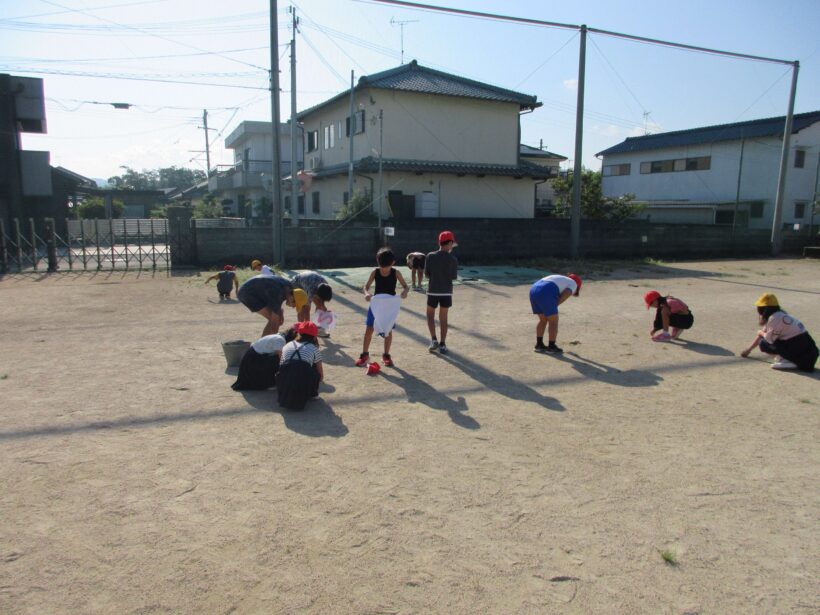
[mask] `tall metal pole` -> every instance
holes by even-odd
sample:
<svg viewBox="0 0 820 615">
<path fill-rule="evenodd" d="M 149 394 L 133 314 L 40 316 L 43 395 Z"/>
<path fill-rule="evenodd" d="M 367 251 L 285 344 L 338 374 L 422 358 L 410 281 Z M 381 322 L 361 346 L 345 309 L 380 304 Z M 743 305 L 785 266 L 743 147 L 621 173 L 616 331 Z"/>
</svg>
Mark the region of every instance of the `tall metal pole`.
<svg viewBox="0 0 820 615">
<path fill-rule="evenodd" d="M 379 115 L 380 136 L 379 157 L 379 168 L 378 166 L 379 182 L 378 211 L 378 222 L 379 232 L 381 235 L 382 219 L 383 194 L 383 110 L 380 108 Z"/>
<path fill-rule="evenodd" d="M 211 163 L 210 161 L 209 139 L 207 118 L 208 114 L 206 108 L 203 111 L 203 124 L 205 135 L 205 140 L 206 166 L 207 164 L 206 173 L 206 177 L 210 178 Z"/>
<path fill-rule="evenodd" d="M 576 125 L 575 145 L 571 215 L 571 258 L 578 258 L 580 254 L 581 190 L 582 186 L 582 154 L 584 99 L 585 69 L 585 56 L 587 32 L 587 25 L 581 25 L 577 92 Z"/>
<path fill-rule="evenodd" d="M 296 90 L 296 51 L 295 44 L 298 21 L 295 12 L 295 7 L 290 8 L 292 16 L 292 30 L 290 67 L 291 77 L 291 164 L 291 218 L 293 226 L 298 226 L 299 222 L 299 210 L 298 206 L 299 194 L 299 183 L 297 175 L 299 169 L 297 155 L 297 113 Z"/>
<path fill-rule="evenodd" d="M 348 203 L 350 203 L 353 197 L 353 170 L 354 166 L 353 162 L 354 158 L 353 145 L 353 140 L 355 128 L 354 124 L 354 72 L 355 71 L 351 70 L 351 82 L 349 110 L 349 156 L 348 179 Z"/>
<path fill-rule="evenodd" d="M 793 124 L 793 115 L 799 66 L 799 61 L 794 61 L 793 66 L 793 73 L 787 114 L 785 124 L 783 137 L 780 167 L 772 226 L 771 243 L 771 251 L 773 256 L 777 256 L 782 248 L 782 213 L 785 193 L 791 133 Z"/>
<path fill-rule="evenodd" d="M 737 220 L 740 193 L 741 187 L 742 169 L 745 145 L 745 141 L 743 129 L 741 127 L 741 141 L 739 161 L 739 165 L 736 188 L 736 196 L 734 206 L 732 229 L 732 239 L 734 239 Z"/>
<path fill-rule="evenodd" d="M 274 260 L 283 268 L 285 262 L 285 253 L 283 243 L 281 192 L 281 176 L 280 115 L 279 84 L 278 37 L 277 0 L 270 0 L 270 44 L 271 64 L 270 85 L 271 97 L 273 154 L 272 159 L 272 235 Z"/>
</svg>

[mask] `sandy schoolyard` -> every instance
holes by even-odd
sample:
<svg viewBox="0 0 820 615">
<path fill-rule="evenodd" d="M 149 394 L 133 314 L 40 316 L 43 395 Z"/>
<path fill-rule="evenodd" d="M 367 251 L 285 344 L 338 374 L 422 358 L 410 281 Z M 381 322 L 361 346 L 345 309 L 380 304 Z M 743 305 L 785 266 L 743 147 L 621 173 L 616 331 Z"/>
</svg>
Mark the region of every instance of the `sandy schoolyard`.
<svg viewBox="0 0 820 615">
<path fill-rule="evenodd" d="M 609 271 L 593 268 L 580 295 L 561 307 L 562 358 L 533 354 L 534 323 L 527 297 L 529 274 L 502 268 L 481 271 L 456 289 L 447 357 L 427 353 L 423 295 L 412 292 L 404 304 L 392 351 L 397 366 L 371 378 L 352 365 L 360 350 L 365 304 L 357 290 L 362 272 L 335 271 L 337 330 L 324 346 L 326 379 L 321 396 L 302 413 L 279 412 L 274 393 L 234 393 L 219 342 L 239 338 L 254 340 L 265 323 L 238 303 L 219 304 L 214 286 L 203 286 L 204 276 L 128 273 L 8 275 L 0 281 L 0 614 L 459 613 L 759 614 L 820 612 L 820 489 L 820 374 L 777 373 L 762 360 L 737 357 L 757 332 L 754 300 L 769 290 L 820 339 L 820 262 L 782 259 L 681 263 Z M 642 306 L 642 294 L 651 287 L 684 298 L 695 313 L 695 326 L 682 343 L 656 345 L 647 339 L 652 317 Z M 377 338 L 370 355 L 381 355 Z"/>
</svg>

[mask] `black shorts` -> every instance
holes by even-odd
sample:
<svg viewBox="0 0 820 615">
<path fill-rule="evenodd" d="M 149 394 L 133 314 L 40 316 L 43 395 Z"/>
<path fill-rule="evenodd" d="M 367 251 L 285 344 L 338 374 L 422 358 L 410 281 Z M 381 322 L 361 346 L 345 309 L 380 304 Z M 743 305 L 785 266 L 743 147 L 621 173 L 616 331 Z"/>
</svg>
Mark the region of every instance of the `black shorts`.
<svg viewBox="0 0 820 615">
<path fill-rule="evenodd" d="M 411 262 L 411 269 L 419 269 L 423 270 L 425 266 L 426 258 L 425 256 L 419 256 L 413 258 Z"/>
<path fill-rule="evenodd" d="M 446 308 L 450 308 L 452 305 L 452 296 L 449 295 L 445 296 L 431 295 L 427 294 L 427 306 L 433 308 L 439 307 Z"/>
<path fill-rule="evenodd" d="M 281 311 L 284 300 L 284 292 L 282 286 L 272 280 L 267 280 L 263 278 L 253 278 L 243 284 L 237 293 L 237 298 L 252 312 L 257 312 L 267 307 L 276 313 Z"/>
</svg>

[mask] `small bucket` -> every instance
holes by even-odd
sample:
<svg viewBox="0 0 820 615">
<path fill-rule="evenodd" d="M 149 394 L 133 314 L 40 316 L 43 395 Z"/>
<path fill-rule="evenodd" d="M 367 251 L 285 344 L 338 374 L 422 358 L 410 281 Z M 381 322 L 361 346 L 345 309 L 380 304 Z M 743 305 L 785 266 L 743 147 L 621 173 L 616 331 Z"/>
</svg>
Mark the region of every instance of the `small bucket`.
<svg viewBox="0 0 820 615">
<path fill-rule="evenodd" d="M 244 355 L 250 347 L 252 343 L 242 340 L 233 340 L 231 341 L 223 342 L 222 347 L 227 363 L 227 367 L 238 367 Z"/>
</svg>

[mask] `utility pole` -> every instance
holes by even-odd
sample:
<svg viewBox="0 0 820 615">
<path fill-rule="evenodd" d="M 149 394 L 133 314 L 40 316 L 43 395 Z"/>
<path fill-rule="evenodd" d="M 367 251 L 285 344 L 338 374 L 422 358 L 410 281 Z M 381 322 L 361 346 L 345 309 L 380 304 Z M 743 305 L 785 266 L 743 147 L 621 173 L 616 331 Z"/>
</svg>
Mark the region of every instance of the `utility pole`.
<svg viewBox="0 0 820 615">
<path fill-rule="evenodd" d="M 298 206 L 299 196 L 299 183 L 297 175 L 298 171 L 297 143 L 296 139 L 297 135 L 297 113 L 296 90 L 296 49 L 295 44 L 296 38 L 296 34 L 299 22 L 295 12 L 295 7 L 290 7 L 292 22 L 291 56 L 290 61 L 291 83 L 291 179 L 291 220 L 293 226 L 298 226 L 299 222 L 299 210 Z"/>
<path fill-rule="evenodd" d="M 281 176 L 280 115 L 279 84 L 278 37 L 277 0 L 270 0 L 269 4 L 270 16 L 270 44 L 271 66 L 270 78 L 272 133 L 273 151 L 272 162 L 272 235 L 274 260 L 283 268 L 285 264 L 285 252 L 283 242 L 281 190 Z"/>
<path fill-rule="evenodd" d="M 793 72 L 787 113 L 784 130 L 779 175 L 775 203 L 775 208 L 773 218 L 771 240 L 771 247 L 772 255 L 776 256 L 780 253 L 782 246 L 782 218 L 783 202 L 785 194 L 791 131 L 792 133 L 794 105 L 799 67 L 799 61 L 794 61 L 793 66 Z"/>
<path fill-rule="evenodd" d="M 380 108 L 379 115 L 380 136 L 379 157 L 379 165 L 378 169 L 379 179 L 378 212 L 378 222 L 379 232 L 381 235 L 382 219 L 383 194 L 383 110 Z"/>
<path fill-rule="evenodd" d="M 583 123 L 584 103 L 585 63 L 585 54 L 587 34 L 587 25 L 580 25 L 580 44 L 577 91 L 576 126 L 572 200 L 571 213 L 571 258 L 578 258 L 580 254 L 580 230 L 581 208 L 582 166 Z"/>
<path fill-rule="evenodd" d="M 351 78 L 350 99 L 349 108 L 350 106 L 349 121 L 349 156 L 348 179 L 348 204 L 353 200 L 353 175 L 354 163 L 353 140 L 355 128 L 354 123 L 354 71 L 351 69 Z"/>
<path fill-rule="evenodd" d="M 414 23 L 418 22 L 418 20 L 406 20 L 402 21 L 391 18 L 390 23 L 392 26 L 396 26 L 400 27 L 401 53 L 401 59 L 400 64 L 404 65 L 403 64 L 404 52 L 404 40 L 403 36 L 404 28 L 407 24 Z"/>
<path fill-rule="evenodd" d="M 205 142 L 206 166 L 207 164 L 206 173 L 206 177 L 210 179 L 211 166 L 210 159 L 208 126 L 207 119 L 208 114 L 206 108 L 203 111 L 203 125 L 205 136 Z"/>
<path fill-rule="evenodd" d="M 741 186 L 742 169 L 745 145 L 745 141 L 743 128 L 741 128 L 741 141 L 737 182 L 736 189 L 736 195 L 734 207 L 732 227 L 732 239 L 734 240 L 738 213 L 739 201 Z"/>
</svg>

